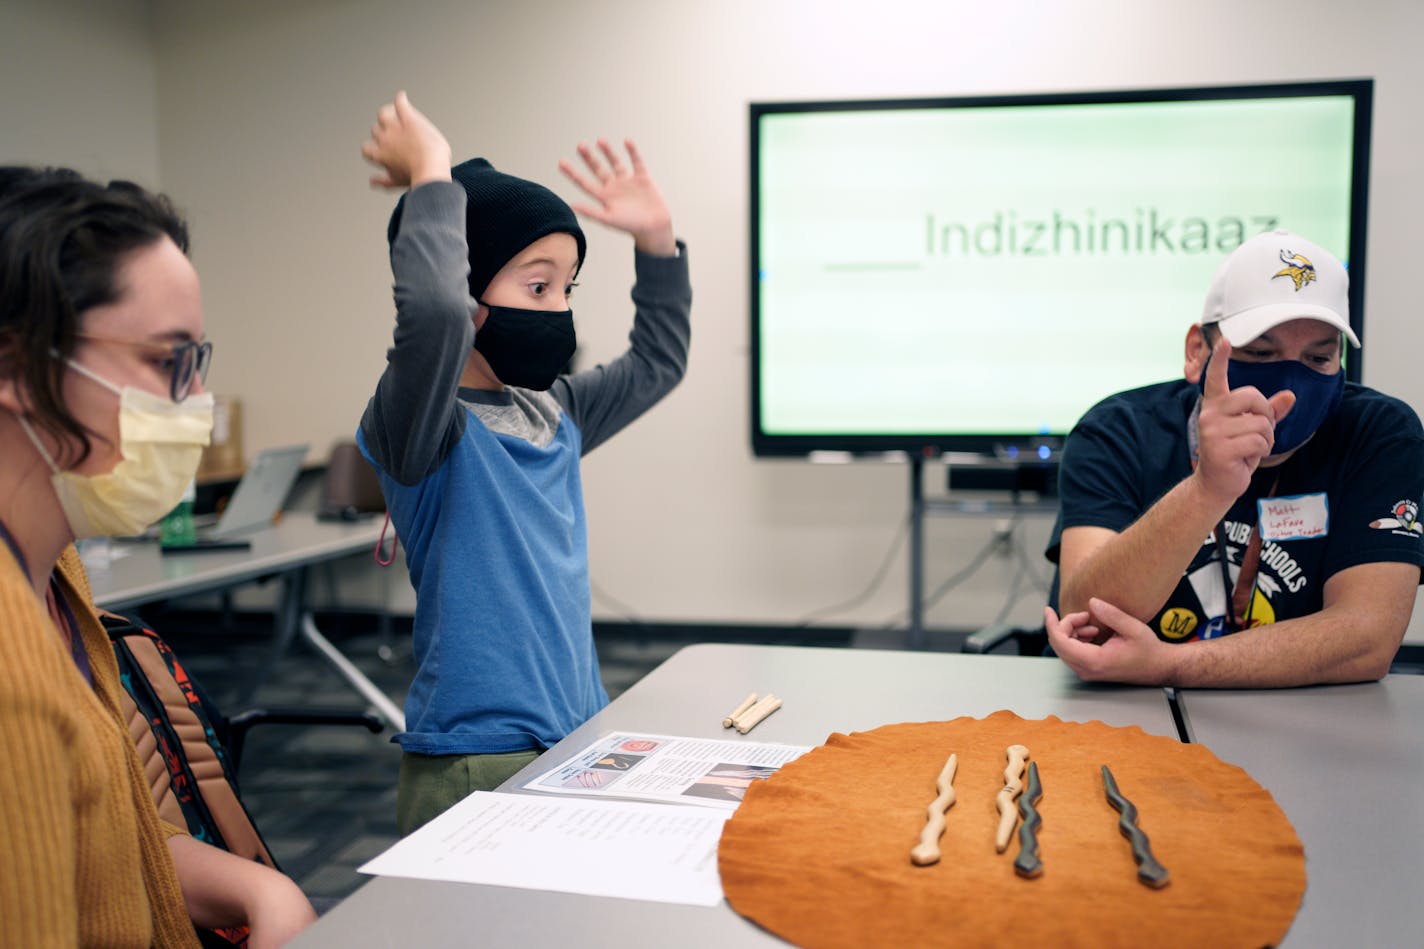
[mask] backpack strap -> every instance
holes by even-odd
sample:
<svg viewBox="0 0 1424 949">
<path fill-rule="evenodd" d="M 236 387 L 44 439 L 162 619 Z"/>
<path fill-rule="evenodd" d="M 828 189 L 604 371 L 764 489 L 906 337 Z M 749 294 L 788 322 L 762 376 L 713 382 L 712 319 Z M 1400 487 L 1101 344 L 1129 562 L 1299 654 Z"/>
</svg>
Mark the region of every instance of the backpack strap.
<svg viewBox="0 0 1424 949">
<path fill-rule="evenodd" d="M 217 737 L 211 720 L 191 680 L 168 645 L 155 632 L 126 617 L 100 610 L 100 616 L 113 644 L 127 701 L 122 706 L 160 816 L 176 826 L 185 827 L 194 838 L 276 868 L 276 863 L 238 797 L 228 754 Z"/>
</svg>

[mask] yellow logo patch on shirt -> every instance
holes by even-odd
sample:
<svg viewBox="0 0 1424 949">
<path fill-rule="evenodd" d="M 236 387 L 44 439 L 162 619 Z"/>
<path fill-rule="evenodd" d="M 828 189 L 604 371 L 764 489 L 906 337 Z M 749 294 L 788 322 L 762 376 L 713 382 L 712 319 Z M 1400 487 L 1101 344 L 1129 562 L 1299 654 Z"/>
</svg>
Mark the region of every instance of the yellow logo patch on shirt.
<svg viewBox="0 0 1424 949">
<path fill-rule="evenodd" d="M 1192 610 L 1178 607 L 1167 610 L 1163 615 L 1160 622 L 1160 633 L 1169 640 L 1178 641 L 1183 640 L 1190 636 L 1198 625 L 1199 618 Z"/>
</svg>

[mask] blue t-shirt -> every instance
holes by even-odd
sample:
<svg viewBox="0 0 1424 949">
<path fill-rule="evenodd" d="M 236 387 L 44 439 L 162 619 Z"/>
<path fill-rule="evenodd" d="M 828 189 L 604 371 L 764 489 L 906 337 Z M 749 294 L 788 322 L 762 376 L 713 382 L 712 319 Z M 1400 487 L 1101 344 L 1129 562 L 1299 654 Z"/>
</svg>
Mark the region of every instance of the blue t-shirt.
<svg viewBox="0 0 1424 949">
<path fill-rule="evenodd" d="M 1278 500 L 1267 508 L 1258 572 L 1246 614 L 1251 627 L 1313 614 L 1323 609 L 1323 586 L 1332 575 L 1351 567 L 1372 562 L 1402 562 L 1424 567 L 1419 507 L 1424 491 L 1424 431 L 1415 412 L 1403 402 L 1362 386 L 1346 383 L 1341 405 L 1306 444 L 1280 466 L 1258 469 L 1249 487 L 1223 518 L 1228 580 L 1235 587 L 1244 553 L 1261 512 L 1258 502 L 1267 497 Z M 1057 564 L 1061 533 L 1066 527 L 1091 526 L 1123 532 L 1193 470 L 1188 434 L 1200 390 L 1184 380 L 1149 386 L 1111 396 L 1089 410 L 1068 437 L 1060 472 L 1061 510 L 1045 553 Z M 1215 531 L 1205 539 L 1173 592 L 1148 624 L 1165 641 L 1182 642 L 1224 635 L 1228 588 L 1222 573 Z M 1057 607 L 1057 578 L 1050 604 Z"/>
</svg>

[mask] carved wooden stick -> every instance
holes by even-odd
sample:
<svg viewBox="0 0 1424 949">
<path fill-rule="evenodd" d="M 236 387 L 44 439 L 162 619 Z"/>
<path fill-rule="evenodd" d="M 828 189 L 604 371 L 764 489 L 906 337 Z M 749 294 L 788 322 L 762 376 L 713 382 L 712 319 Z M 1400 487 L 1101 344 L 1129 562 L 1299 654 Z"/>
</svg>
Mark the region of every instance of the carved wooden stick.
<svg viewBox="0 0 1424 949">
<path fill-rule="evenodd" d="M 1104 764 L 1101 769 L 1108 801 L 1121 814 L 1118 825 L 1121 834 L 1130 840 L 1134 859 L 1138 867 L 1137 875 L 1140 881 L 1149 887 L 1160 888 L 1170 883 L 1169 872 L 1155 858 L 1151 852 L 1149 838 L 1137 825 L 1138 810 L 1131 801 L 1122 795 L 1108 767 Z"/>
<path fill-rule="evenodd" d="M 722 721 L 722 727 L 727 728 L 732 727 L 738 717 L 749 710 L 757 702 L 757 694 L 752 692 L 730 713 Z"/>
<path fill-rule="evenodd" d="M 765 718 L 782 706 L 782 701 L 769 693 L 765 697 L 735 719 L 734 726 L 739 733 L 745 735 Z"/>
<path fill-rule="evenodd" d="M 957 766 L 957 755 L 951 754 L 936 781 L 937 797 L 928 805 L 926 826 L 921 832 L 918 845 L 912 849 L 910 856 L 913 864 L 920 866 L 931 865 L 938 862 L 941 855 L 939 840 L 945 828 L 944 812 L 955 803 L 956 797 L 952 784 Z"/>
<path fill-rule="evenodd" d="M 1035 806 L 1042 795 L 1042 789 L 1036 762 L 1029 764 L 1027 787 L 1018 803 L 1023 822 L 1019 830 L 1020 852 L 1014 863 L 1014 870 L 1021 876 L 1031 878 L 1039 876 L 1043 871 L 1043 865 L 1038 855 L 1037 830 L 1043 822 Z"/>
<path fill-rule="evenodd" d="M 996 803 L 1000 816 L 996 837 L 996 851 L 1002 853 L 1008 845 L 1017 817 L 1014 807 L 1014 800 L 1023 788 L 1020 778 L 1026 762 L 1030 755 L 1029 749 L 1024 746 L 1016 744 L 1006 749 L 1008 763 L 1004 771 L 1005 786 L 996 797 Z"/>
</svg>

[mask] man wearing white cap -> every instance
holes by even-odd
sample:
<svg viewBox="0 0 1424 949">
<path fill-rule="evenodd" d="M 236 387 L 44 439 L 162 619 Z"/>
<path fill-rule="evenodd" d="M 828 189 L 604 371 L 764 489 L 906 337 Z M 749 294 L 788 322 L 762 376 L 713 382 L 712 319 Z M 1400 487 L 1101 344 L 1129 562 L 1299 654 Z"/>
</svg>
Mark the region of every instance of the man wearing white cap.
<svg viewBox="0 0 1424 949">
<path fill-rule="evenodd" d="M 1185 379 L 1120 393 L 1099 403 L 1080 420 L 1067 441 L 1061 472 L 1061 511 L 1047 553 L 1059 566 L 1056 601 L 1045 612 L 1051 648 L 1083 679 L 1195 687 L 1266 687 L 1378 679 L 1387 672 L 1409 621 L 1424 560 L 1418 511 L 1424 488 L 1424 431 L 1415 412 L 1401 401 L 1343 379 L 1343 344 L 1361 345 L 1349 323 L 1346 269 L 1324 248 L 1285 231 L 1275 231 L 1247 240 L 1223 262 L 1213 279 L 1201 321 L 1186 333 Z"/>
</svg>

